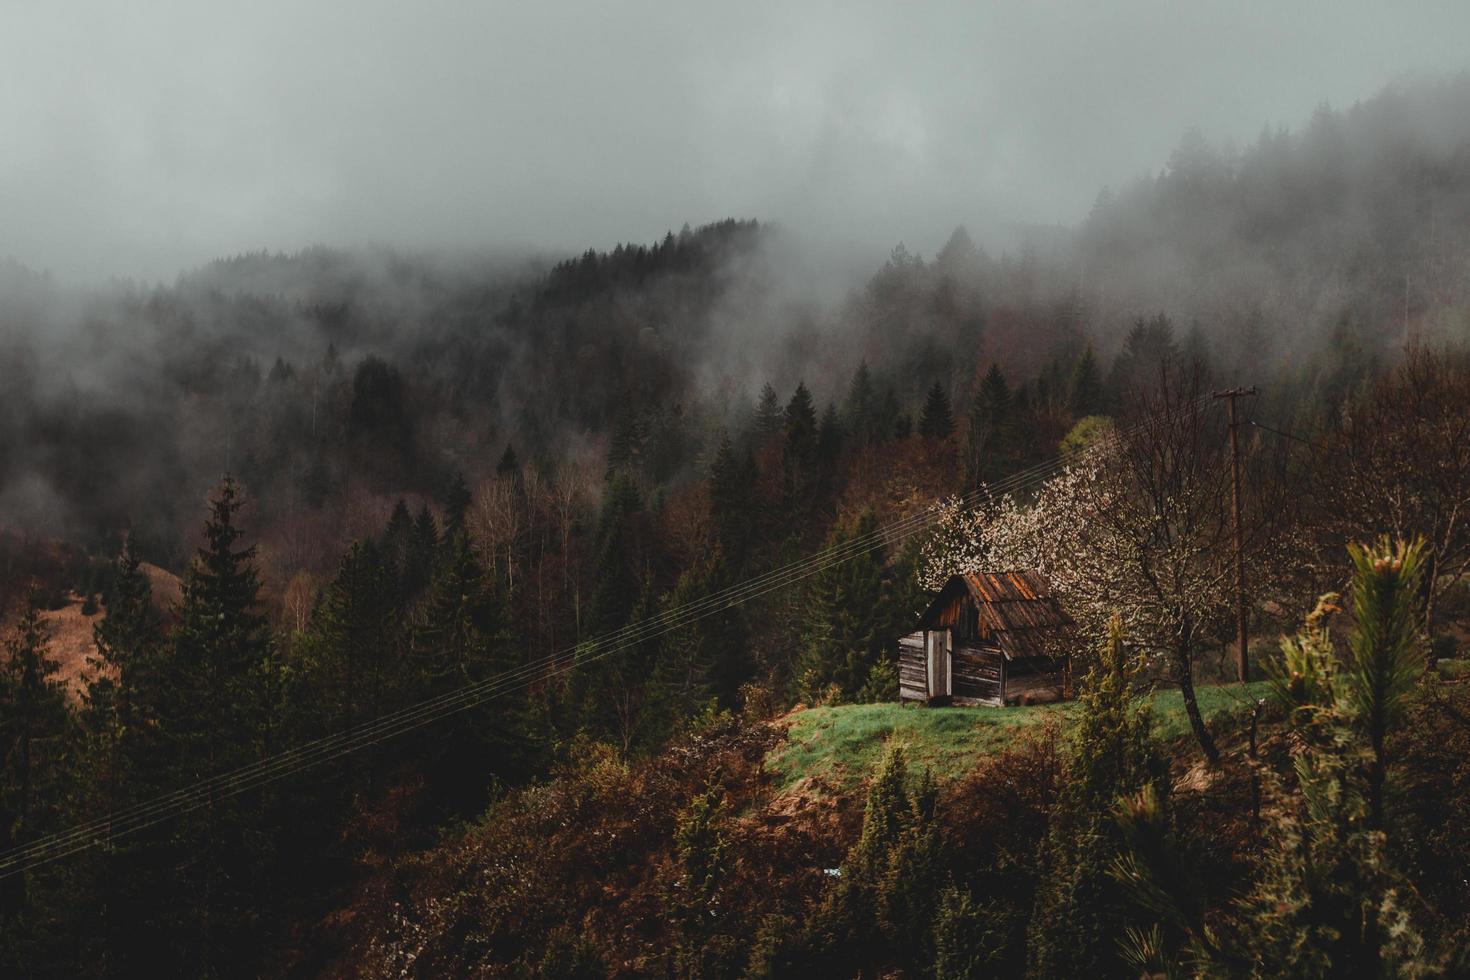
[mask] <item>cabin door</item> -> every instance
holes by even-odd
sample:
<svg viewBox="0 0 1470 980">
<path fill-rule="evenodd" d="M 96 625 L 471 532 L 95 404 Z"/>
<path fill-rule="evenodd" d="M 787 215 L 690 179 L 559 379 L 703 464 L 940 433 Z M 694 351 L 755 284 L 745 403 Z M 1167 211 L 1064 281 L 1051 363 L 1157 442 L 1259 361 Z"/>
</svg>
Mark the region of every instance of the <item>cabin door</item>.
<svg viewBox="0 0 1470 980">
<path fill-rule="evenodd" d="M 928 646 L 926 661 L 930 697 L 945 697 L 950 695 L 949 630 L 927 632 Z"/>
</svg>

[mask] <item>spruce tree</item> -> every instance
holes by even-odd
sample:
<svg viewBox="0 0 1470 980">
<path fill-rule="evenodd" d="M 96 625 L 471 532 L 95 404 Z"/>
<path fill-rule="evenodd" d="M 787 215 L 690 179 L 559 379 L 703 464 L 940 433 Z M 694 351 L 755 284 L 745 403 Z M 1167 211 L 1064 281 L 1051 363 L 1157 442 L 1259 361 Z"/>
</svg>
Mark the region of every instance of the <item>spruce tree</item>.
<svg viewBox="0 0 1470 980">
<path fill-rule="evenodd" d="M 1018 460 L 1016 430 L 1016 409 L 1010 387 L 998 364 L 992 364 L 983 379 L 972 404 L 969 420 L 967 467 L 971 487 L 995 482 L 1013 471 Z"/>
<path fill-rule="evenodd" d="M 596 539 L 596 578 L 589 617 L 591 630 L 594 635 L 609 633 L 625 625 L 638 594 L 638 575 L 633 562 L 633 549 L 635 542 L 633 516 L 642 509 L 641 495 L 636 483 L 630 475 L 624 473 L 615 476 L 606 486 L 600 511 Z"/>
<path fill-rule="evenodd" d="M 780 434 L 784 427 L 784 416 L 777 393 L 772 385 L 768 382 L 763 385 L 753 419 L 753 428 L 758 438 L 762 441 Z"/>
<path fill-rule="evenodd" d="M 711 468 L 710 483 L 711 508 L 716 539 L 730 567 L 738 571 L 744 569 L 749 555 L 757 509 L 755 484 L 757 475 L 753 459 L 747 454 L 737 454 L 728 434 L 722 433 L 721 441 Z"/>
<path fill-rule="evenodd" d="M 96 653 L 89 661 L 93 676 L 84 697 L 75 770 L 78 784 L 73 794 L 68 822 L 81 823 L 144 801 L 168 789 L 163 761 L 165 745 L 159 730 L 159 703 L 170 678 L 160 669 L 166 646 L 162 621 L 153 604 L 151 588 L 128 539 L 117 558 L 104 617 L 92 628 Z M 77 951 L 79 958 L 105 965 L 106 972 L 118 975 L 142 973 L 156 960 L 149 928 L 153 888 L 162 871 L 155 864 L 157 855 L 146 840 L 132 837 L 113 840 L 77 858 L 81 898 L 89 903 L 84 913 L 92 923 Z"/>
<path fill-rule="evenodd" d="M 56 673 L 60 665 L 49 656 L 47 633 L 33 594 L 12 636 L 5 642 L 0 671 L 0 850 L 23 845 L 54 829 L 61 799 L 60 769 L 62 744 L 71 720 Z M 53 958 L 54 948 L 47 935 L 50 916 L 44 909 L 55 902 L 35 893 L 37 872 L 28 871 L 0 880 L 0 964 L 10 976 L 30 974 L 38 960 Z"/>
<path fill-rule="evenodd" d="M 239 547 L 242 533 L 236 522 L 244 502 L 239 486 L 228 476 L 212 496 L 204 540 L 185 578 L 176 631 L 163 668 L 167 678 L 159 714 L 172 768 L 169 782 L 181 786 L 248 763 L 263 753 L 269 726 L 267 684 L 272 667 L 270 645 L 260 599 L 254 547 Z M 173 837 L 179 853 L 190 856 L 189 871 L 180 877 L 173 907 L 163 909 L 167 929 L 178 935 L 176 971 L 202 975 L 239 967 L 255 949 L 250 927 L 262 908 L 261 881 L 271 865 L 268 855 L 270 833 L 260 833 L 268 800 L 253 796 L 214 800 L 176 823 Z"/>
<path fill-rule="evenodd" d="M 496 467 L 496 475 L 503 477 L 518 477 L 520 473 L 520 462 L 511 444 L 507 443 L 504 451 Z"/>
<path fill-rule="evenodd" d="M 892 618 L 889 608 L 883 549 L 879 546 L 821 571 L 814 577 L 808 597 L 807 645 L 798 666 L 798 694 L 808 699 L 820 698 L 829 685 L 837 685 L 845 699 L 853 699 L 862 690 L 874 665 L 883 657 L 887 645 L 893 637 Z M 868 512 L 851 527 L 839 525 L 833 529 L 826 544 L 830 548 L 848 547 L 853 540 L 873 535 L 877 529 L 877 519 Z"/>
<path fill-rule="evenodd" d="M 864 361 L 859 364 L 850 382 L 844 407 L 847 430 L 858 447 L 870 445 L 887 437 L 880 429 L 878 417 L 878 395 L 868 364 Z"/>
<path fill-rule="evenodd" d="M 429 692 L 438 693 L 478 683 L 520 667 L 525 663 L 512 631 L 510 612 L 502 590 L 493 582 L 472 549 L 467 534 L 460 532 L 448 539 L 443 562 L 428 589 L 412 628 L 412 660 Z M 456 751 L 442 753 L 446 767 L 440 775 L 453 799 L 464 803 L 484 791 L 484 770 L 506 781 L 518 781 L 529 774 L 539 749 L 538 731 L 524 691 L 513 690 L 460 717 L 450 740 Z M 465 769 L 463 755 L 467 749 L 479 755 L 480 770 Z"/>
<path fill-rule="evenodd" d="M 821 418 L 818 433 L 818 457 L 824 467 L 830 467 L 834 465 L 841 451 L 844 433 L 835 405 L 829 401 Z"/>
<path fill-rule="evenodd" d="M 937 382 L 929 389 L 919 422 L 918 432 L 921 437 L 930 440 L 941 440 L 946 438 L 952 433 L 954 425 L 949 398 L 941 384 Z"/>
<path fill-rule="evenodd" d="M 333 580 L 323 589 L 299 652 L 300 668 L 310 676 L 305 686 L 311 703 L 300 706 L 301 713 L 314 716 L 316 728 L 323 732 L 345 728 L 381 714 L 397 701 L 402 682 L 395 641 L 402 615 L 392 575 L 380 549 L 369 542 L 355 542 L 342 557 Z"/>
<path fill-rule="evenodd" d="M 0 812 L 6 817 L 0 825 L 0 841 L 6 847 L 33 838 L 46 821 L 46 809 L 50 802 L 52 770 L 44 761 L 54 754 L 69 717 L 58 676 L 59 663 L 50 657 L 47 631 L 33 596 L 4 648 L 4 659 L 0 666 L 0 747 L 3 752 L 4 782 L 0 789 Z"/>
<path fill-rule="evenodd" d="M 473 498 L 462 472 L 456 473 L 448 488 L 445 498 L 443 524 L 446 541 L 450 539 L 459 531 L 465 528 L 469 509 Z"/>
<path fill-rule="evenodd" d="M 727 708 L 734 707 L 738 687 L 749 675 L 747 631 L 742 611 L 737 607 L 722 610 L 676 629 L 662 639 L 654 679 L 663 713 L 676 725 L 699 712 L 712 700 Z M 726 565 L 718 553 L 708 561 L 686 571 L 664 602 L 667 611 L 682 608 L 734 584 Z"/>
<path fill-rule="evenodd" d="M 1067 407 L 1074 417 L 1080 418 L 1100 413 L 1103 408 L 1103 393 L 1101 377 L 1093 347 L 1088 344 L 1075 365 L 1069 380 L 1068 403 Z"/>
<path fill-rule="evenodd" d="M 610 478 L 623 471 L 636 471 L 639 463 L 641 442 L 636 418 L 631 409 L 624 407 L 614 423 L 607 454 L 607 476 Z"/>
<path fill-rule="evenodd" d="M 817 451 L 818 429 L 813 400 L 804 383 L 799 383 L 785 410 L 783 461 L 783 488 L 785 517 L 791 526 L 802 527 L 815 504 L 814 497 L 818 488 Z"/>
<path fill-rule="evenodd" d="M 1127 923 L 1124 891 L 1111 872 L 1124 852 L 1124 842 L 1113 816 L 1118 799 L 1159 782 L 1165 771 L 1151 739 L 1149 711 L 1135 700 L 1131 686 L 1137 669 L 1129 663 L 1119 618 L 1113 617 L 1097 663 L 1080 685 L 1077 710 L 1068 733 L 1065 775 L 1040 852 L 1040 883 L 1028 932 L 1029 973 L 1038 976 L 1121 976 L 1124 972 L 1119 940 Z"/>
<path fill-rule="evenodd" d="M 786 456 L 808 462 L 816 452 L 817 421 L 813 400 L 804 383 L 799 383 L 784 411 L 784 431 Z"/>
<path fill-rule="evenodd" d="M 427 585 L 434 571 L 441 542 L 438 524 L 426 504 L 422 504 L 414 521 L 412 532 L 409 536 L 400 574 L 401 595 L 404 600 L 418 597 Z"/>
</svg>

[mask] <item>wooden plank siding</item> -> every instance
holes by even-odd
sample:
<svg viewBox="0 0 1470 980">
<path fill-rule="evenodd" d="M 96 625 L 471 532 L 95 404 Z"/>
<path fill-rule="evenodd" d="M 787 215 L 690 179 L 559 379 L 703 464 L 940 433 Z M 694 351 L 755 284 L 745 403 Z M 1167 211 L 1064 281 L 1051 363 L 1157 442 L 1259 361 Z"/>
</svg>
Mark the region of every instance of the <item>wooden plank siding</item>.
<svg viewBox="0 0 1470 980">
<path fill-rule="evenodd" d="M 926 702 L 929 698 L 925 662 L 925 643 L 923 631 L 917 631 L 901 638 L 899 644 L 898 668 L 900 685 L 900 701 L 915 701 Z"/>
<path fill-rule="evenodd" d="M 1005 668 L 1004 659 L 1000 652 L 971 646 L 960 646 L 955 649 L 953 655 L 953 693 L 957 703 L 970 703 L 1002 705 L 1005 680 Z"/>
</svg>

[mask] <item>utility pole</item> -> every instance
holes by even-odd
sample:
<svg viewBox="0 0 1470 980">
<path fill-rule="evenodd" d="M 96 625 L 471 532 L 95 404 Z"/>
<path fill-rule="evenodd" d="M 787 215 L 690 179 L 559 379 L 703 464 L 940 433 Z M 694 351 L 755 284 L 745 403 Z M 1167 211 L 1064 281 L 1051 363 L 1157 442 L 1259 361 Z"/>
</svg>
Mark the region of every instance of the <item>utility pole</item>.
<svg viewBox="0 0 1470 980">
<path fill-rule="evenodd" d="M 1239 397 L 1256 395 L 1257 389 L 1253 386 L 1247 389 L 1239 387 L 1213 393 L 1213 398 L 1228 398 L 1229 416 L 1229 438 L 1231 454 L 1233 527 L 1235 573 L 1237 593 L 1237 628 L 1238 632 L 1237 665 L 1238 679 L 1244 684 L 1248 679 L 1248 624 L 1243 557 L 1243 543 L 1240 464 L 1238 447 L 1236 402 Z"/>
</svg>

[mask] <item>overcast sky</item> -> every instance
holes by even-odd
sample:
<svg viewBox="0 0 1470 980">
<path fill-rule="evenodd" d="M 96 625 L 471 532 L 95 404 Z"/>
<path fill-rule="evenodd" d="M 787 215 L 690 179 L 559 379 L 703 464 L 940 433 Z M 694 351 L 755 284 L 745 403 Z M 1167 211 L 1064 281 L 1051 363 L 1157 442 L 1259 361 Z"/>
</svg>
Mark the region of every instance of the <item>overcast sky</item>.
<svg viewBox="0 0 1470 980">
<path fill-rule="evenodd" d="M 961 221 L 983 238 L 1012 221 L 1075 222 L 1100 189 L 1157 169 L 1187 127 L 1246 144 L 1268 123 L 1301 124 L 1320 101 L 1346 107 L 1404 73 L 1470 68 L 1470 3 L 1029 0 L 1006 3 L 723 2 L 492 3 L 463 0 L 146 0 L 0 0 L 0 253 L 71 280 L 118 276 L 164 279 L 217 255 L 315 244 L 607 246 L 726 216 L 756 217 L 877 250 L 900 240 L 929 255 Z"/>
</svg>

